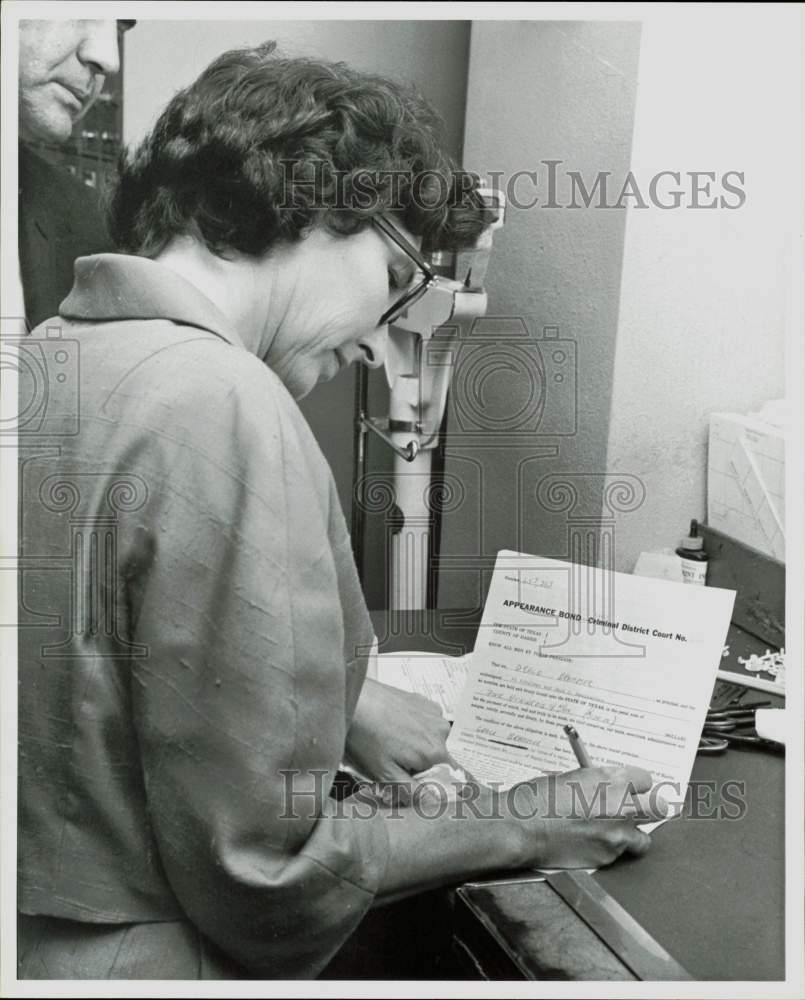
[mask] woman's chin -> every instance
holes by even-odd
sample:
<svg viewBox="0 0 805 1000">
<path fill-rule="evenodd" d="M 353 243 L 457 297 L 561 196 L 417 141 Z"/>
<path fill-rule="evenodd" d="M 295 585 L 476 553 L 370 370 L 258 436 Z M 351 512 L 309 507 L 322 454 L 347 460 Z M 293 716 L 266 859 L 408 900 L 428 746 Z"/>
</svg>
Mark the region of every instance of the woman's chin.
<svg viewBox="0 0 805 1000">
<path fill-rule="evenodd" d="M 332 381 L 339 373 L 342 369 L 341 361 L 337 355 L 334 353 L 323 361 L 317 377 L 315 384 Z M 311 384 L 310 388 L 314 388 Z"/>
</svg>

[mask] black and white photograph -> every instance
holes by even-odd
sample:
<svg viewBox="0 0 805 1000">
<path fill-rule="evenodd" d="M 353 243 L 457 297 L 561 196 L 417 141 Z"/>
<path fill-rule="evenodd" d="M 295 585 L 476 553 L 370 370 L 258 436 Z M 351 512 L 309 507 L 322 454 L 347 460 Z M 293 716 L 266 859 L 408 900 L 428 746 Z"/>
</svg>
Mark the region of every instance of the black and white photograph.
<svg viewBox="0 0 805 1000">
<path fill-rule="evenodd" d="M 2 6 L 2 366 L 0 387 L 2 800 L 0 974 L 3 996 L 439 996 L 799 998 L 805 995 L 803 744 L 805 321 L 805 8 L 779 3 L 229 3 L 6 0 Z"/>
</svg>

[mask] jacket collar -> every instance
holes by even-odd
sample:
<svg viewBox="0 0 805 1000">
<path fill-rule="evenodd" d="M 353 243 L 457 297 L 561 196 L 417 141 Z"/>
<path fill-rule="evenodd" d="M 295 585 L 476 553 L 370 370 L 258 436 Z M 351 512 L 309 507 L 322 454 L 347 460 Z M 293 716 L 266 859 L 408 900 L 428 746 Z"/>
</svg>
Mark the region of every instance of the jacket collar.
<svg viewBox="0 0 805 1000">
<path fill-rule="evenodd" d="M 72 289 L 59 308 L 59 314 L 64 318 L 76 320 L 106 320 L 165 319 L 206 330 L 233 345 L 244 347 L 243 342 L 217 307 L 190 282 L 164 266 L 147 258 L 118 254 L 99 254 L 76 259 L 74 267 L 75 281 Z"/>
<path fill-rule="evenodd" d="M 53 220 L 63 220 L 64 212 L 48 212 L 43 204 L 43 198 L 30 197 L 36 187 L 36 178 L 40 181 L 39 187 L 58 198 L 60 191 L 57 185 L 49 183 L 50 164 L 21 142 L 18 148 L 18 192 L 20 199 L 24 199 L 25 211 L 32 221 L 38 236 L 46 241 L 50 240 Z"/>
</svg>

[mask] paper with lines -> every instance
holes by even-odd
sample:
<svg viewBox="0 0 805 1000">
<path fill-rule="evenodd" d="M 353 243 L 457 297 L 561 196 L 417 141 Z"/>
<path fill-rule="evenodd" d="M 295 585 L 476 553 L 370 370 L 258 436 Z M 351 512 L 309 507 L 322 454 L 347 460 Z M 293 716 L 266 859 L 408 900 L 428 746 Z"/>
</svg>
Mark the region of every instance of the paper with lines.
<svg viewBox="0 0 805 1000">
<path fill-rule="evenodd" d="M 639 577 L 504 551 L 498 555 L 472 660 L 448 745 L 453 756 L 480 780 L 505 787 L 541 773 L 570 771 L 578 766 L 561 727 L 569 722 L 582 736 L 594 764 L 636 764 L 650 770 L 669 801 L 683 801 L 724 646 L 735 596 L 731 591 Z"/>
<path fill-rule="evenodd" d="M 375 677 L 379 682 L 407 691 L 421 695 L 437 703 L 446 719 L 453 721 L 456 706 L 465 682 L 471 653 L 460 657 L 443 656 L 431 653 L 410 651 L 405 653 L 385 653 L 378 656 Z"/>
<path fill-rule="evenodd" d="M 708 525 L 781 561 L 785 561 L 785 432 L 782 426 L 759 419 L 759 414 L 744 415 L 717 413 L 710 415 L 708 455 Z"/>
</svg>

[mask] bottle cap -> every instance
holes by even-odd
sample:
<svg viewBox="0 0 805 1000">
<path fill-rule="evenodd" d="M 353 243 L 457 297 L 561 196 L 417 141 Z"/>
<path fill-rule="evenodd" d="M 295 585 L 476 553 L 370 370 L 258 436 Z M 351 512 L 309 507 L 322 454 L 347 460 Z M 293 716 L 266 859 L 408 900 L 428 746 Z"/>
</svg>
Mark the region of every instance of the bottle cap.
<svg viewBox="0 0 805 1000">
<path fill-rule="evenodd" d="M 703 549 L 704 541 L 701 537 L 689 536 L 682 539 L 681 546 L 684 549 L 697 551 Z"/>
</svg>

